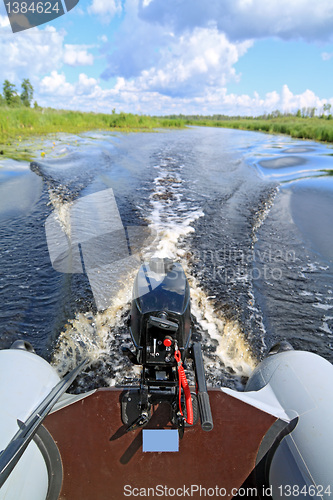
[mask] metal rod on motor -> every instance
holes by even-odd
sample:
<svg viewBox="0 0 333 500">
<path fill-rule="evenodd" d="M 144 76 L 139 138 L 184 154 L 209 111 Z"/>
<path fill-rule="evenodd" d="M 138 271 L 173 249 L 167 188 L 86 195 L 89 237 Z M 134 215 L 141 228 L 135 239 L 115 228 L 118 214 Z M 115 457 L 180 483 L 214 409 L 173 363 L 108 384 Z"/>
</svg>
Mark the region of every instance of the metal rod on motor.
<svg viewBox="0 0 333 500">
<path fill-rule="evenodd" d="M 0 489 L 11 473 L 42 423 L 55 404 L 72 383 L 79 373 L 80 373 L 89 360 L 85 359 L 73 370 L 62 379 L 56 385 L 32 413 L 25 422 L 17 421 L 20 428 L 4 450 L 0 454 Z"/>
<path fill-rule="evenodd" d="M 209 397 L 207 390 L 201 347 L 200 343 L 194 342 L 192 347 L 195 370 L 197 385 L 197 396 L 199 407 L 199 411 L 202 429 L 206 431 L 211 431 L 213 428 L 213 421 L 210 404 Z"/>
</svg>

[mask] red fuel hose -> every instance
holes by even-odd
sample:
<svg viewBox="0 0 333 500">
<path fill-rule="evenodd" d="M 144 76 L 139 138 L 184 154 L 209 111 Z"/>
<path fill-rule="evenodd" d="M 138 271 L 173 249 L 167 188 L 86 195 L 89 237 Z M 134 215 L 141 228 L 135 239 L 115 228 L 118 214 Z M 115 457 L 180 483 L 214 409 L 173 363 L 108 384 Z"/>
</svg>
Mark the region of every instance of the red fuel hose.
<svg viewBox="0 0 333 500">
<path fill-rule="evenodd" d="M 184 369 L 182 364 L 180 351 L 176 350 L 174 355 L 177 362 L 178 367 L 179 389 L 179 407 L 181 415 L 183 415 L 181 404 L 181 388 L 183 387 L 185 398 L 187 414 L 186 422 L 190 425 L 193 425 L 193 410 L 191 394 Z"/>
</svg>

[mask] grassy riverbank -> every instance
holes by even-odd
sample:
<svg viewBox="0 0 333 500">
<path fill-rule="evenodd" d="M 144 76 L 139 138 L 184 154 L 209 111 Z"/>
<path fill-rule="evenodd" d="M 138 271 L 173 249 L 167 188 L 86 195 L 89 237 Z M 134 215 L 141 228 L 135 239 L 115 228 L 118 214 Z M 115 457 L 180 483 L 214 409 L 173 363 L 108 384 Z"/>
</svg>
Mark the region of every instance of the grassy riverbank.
<svg viewBox="0 0 333 500">
<path fill-rule="evenodd" d="M 272 134 L 283 134 L 288 135 L 294 138 L 307 139 L 324 142 L 333 142 L 333 120 L 326 117 L 305 117 L 289 116 L 250 118 L 241 118 L 225 117 L 221 118 L 207 117 L 185 117 L 181 116 L 177 119 L 184 119 L 186 125 L 193 125 L 219 127 L 265 132 Z"/>
<path fill-rule="evenodd" d="M 28 108 L 22 106 L 18 108 L 0 107 L 0 155 L 11 158 L 29 160 L 33 157 L 35 145 L 27 147 L 24 140 L 30 137 L 34 138 L 34 142 L 50 134 L 64 133 L 77 134 L 81 132 L 93 130 L 114 131 L 149 131 L 161 128 L 182 128 L 187 125 L 219 127 L 288 135 L 294 138 L 305 139 L 333 143 L 333 120 L 331 115 L 318 117 L 314 116 L 285 115 L 279 114 L 279 116 L 270 115 L 256 118 L 250 117 L 230 117 L 221 115 L 207 116 L 186 116 L 182 115 L 165 117 L 154 117 L 124 113 L 114 113 L 108 114 L 58 110 L 50 108 Z"/>
<path fill-rule="evenodd" d="M 73 111 L 57 110 L 49 108 L 39 108 L 35 109 L 23 107 L 18 108 L 0 107 L 0 155 L 17 159 L 29 159 L 31 155 L 28 150 L 22 150 L 20 142 L 29 137 L 38 137 L 60 132 L 73 134 L 77 134 L 81 132 L 93 130 L 122 131 L 146 131 L 161 128 L 180 128 L 184 127 L 183 121 L 179 119 L 170 119 L 162 117 L 154 117 L 121 113 L 104 114 L 100 113 L 86 113 Z"/>
</svg>

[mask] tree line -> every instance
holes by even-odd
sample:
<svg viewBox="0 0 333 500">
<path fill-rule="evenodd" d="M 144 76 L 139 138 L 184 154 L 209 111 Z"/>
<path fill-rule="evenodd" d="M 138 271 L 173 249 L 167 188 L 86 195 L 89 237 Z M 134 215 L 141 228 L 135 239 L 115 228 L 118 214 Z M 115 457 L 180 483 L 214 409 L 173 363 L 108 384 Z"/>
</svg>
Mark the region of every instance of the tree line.
<svg viewBox="0 0 333 500">
<path fill-rule="evenodd" d="M 330 103 L 325 103 L 322 109 L 319 110 L 315 107 L 304 107 L 294 112 L 282 112 L 279 110 L 275 110 L 269 113 L 257 116 L 229 115 L 220 114 L 208 115 L 188 115 L 180 114 L 176 115 L 174 114 L 166 116 L 165 118 L 174 119 L 180 119 L 188 122 L 205 120 L 212 121 L 224 121 L 247 120 L 269 120 L 277 118 L 314 118 L 314 117 L 331 120 L 333 119 L 331 112 L 332 106 Z"/>
<path fill-rule="evenodd" d="M 8 80 L 3 81 L 3 92 L 0 96 L 0 106 L 18 107 L 23 106 L 27 107 L 31 107 L 31 105 L 33 98 L 34 89 L 29 79 L 23 79 L 21 86 L 21 93 L 18 93 L 15 85 Z M 37 107 L 37 104 L 35 100 L 34 106 Z"/>
<path fill-rule="evenodd" d="M 295 113 L 285 112 L 283 113 L 278 110 L 276 110 L 271 113 L 263 115 L 257 118 L 263 119 L 265 118 L 267 119 L 285 117 L 290 117 L 294 116 L 298 118 L 315 118 L 313 117 L 332 119 L 331 109 L 332 105 L 329 103 L 325 103 L 322 109 L 319 110 L 315 107 L 305 107 L 298 109 Z"/>
</svg>

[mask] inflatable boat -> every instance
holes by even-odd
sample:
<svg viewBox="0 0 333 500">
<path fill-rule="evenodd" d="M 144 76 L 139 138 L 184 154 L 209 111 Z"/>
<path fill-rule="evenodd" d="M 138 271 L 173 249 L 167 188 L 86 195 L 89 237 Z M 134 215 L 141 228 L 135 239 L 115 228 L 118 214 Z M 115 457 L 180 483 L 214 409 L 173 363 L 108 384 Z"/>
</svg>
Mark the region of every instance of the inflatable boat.
<svg viewBox="0 0 333 500">
<path fill-rule="evenodd" d="M 293 350 L 289 344 L 283 342 L 275 346 L 251 374 L 243 393 L 226 388 L 207 388 L 201 345 L 191 330 L 190 291 L 188 282 L 181 264 L 164 259 L 154 259 L 140 267 L 134 284 L 129 329 L 134 347 L 122 349 L 132 363 L 141 366 L 141 380 L 137 387 L 121 387 L 101 388 L 79 395 L 68 394 L 67 389 L 85 366 L 85 360 L 62 380 L 46 361 L 37 355 L 27 342 L 17 340 L 10 349 L 0 351 L 0 499 L 23 500 L 61 499 L 78 500 L 116 500 L 127 497 L 170 497 L 213 498 L 228 497 L 288 499 L 292 497 L 329 499 L 333 493 L 333 388 L 333 366 L 315 353 Z"/>
</svg>

